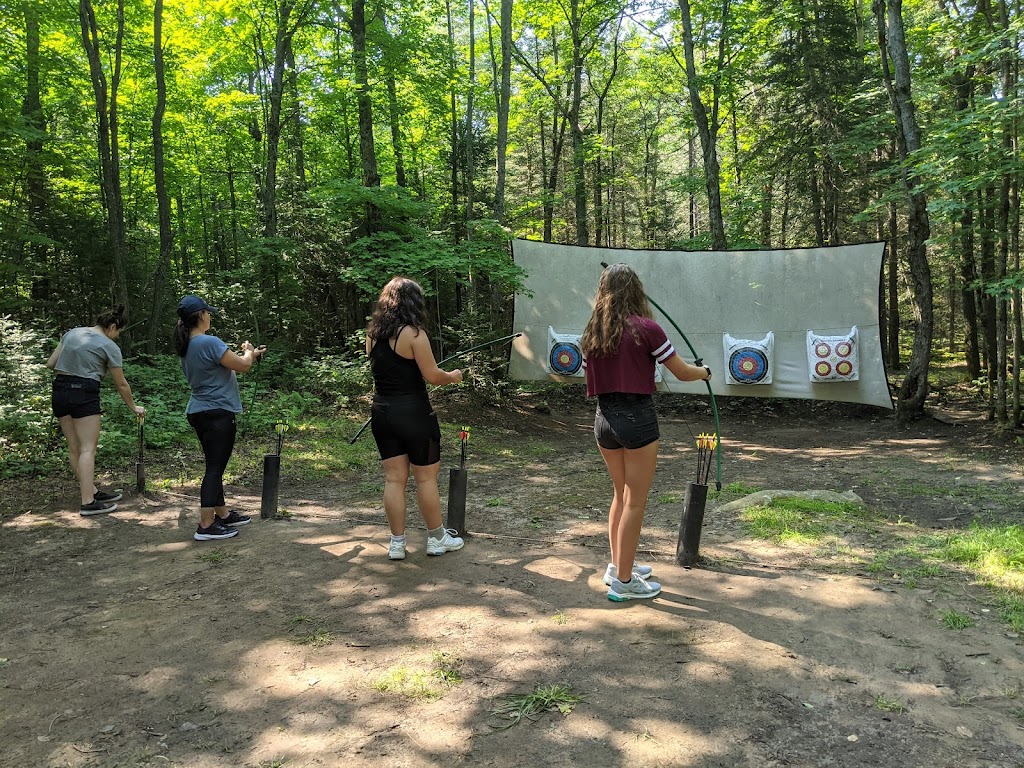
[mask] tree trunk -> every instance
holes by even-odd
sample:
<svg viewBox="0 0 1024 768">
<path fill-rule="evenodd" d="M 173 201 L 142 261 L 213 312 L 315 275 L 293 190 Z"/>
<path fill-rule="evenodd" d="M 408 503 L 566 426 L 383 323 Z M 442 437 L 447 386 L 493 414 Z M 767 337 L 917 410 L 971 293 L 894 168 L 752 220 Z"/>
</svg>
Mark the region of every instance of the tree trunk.
<svg viewBox="0 0 1024 768">
<path fill-rule="evenodd" d="M 83 44 L 88 60 L 98 122 L 98 148 L 101 171 L 101 189 L 107 216 L 107 227 L 113 267 L 112 295 L 114 303 L 123 304 L 127 310 L 129 306 L 127 279 L 127 254 L 119 162 L 117 93 L 120 80 L 121 52 L 124 29 L 124 1 L 118 0 L 117 23 L 118 27 L 115 40 L 114 62 L 109 85 L 103 68 L 97 23 L 91 0 L 79 0 L 79 15 Z"/>
<path fill-rule="evenodd" d="M 162 39 L 162 24 L 163 0 L 155 0 L 154 15 L 154 68 L 157 94 L 152 124 L 154 167 L 154 184 L 158 208 L 159 242 L 159 254 L 153 277 L 151 311 L 148 327 L 147 346 L 149 354 L 156 354 L 163 327 L 162 319 L 164 304 L 166 276 L 170 265 L 173 247 L 173 235 L 170 218 L 170 203 L 166 187 L 162 125 L 166 106 L 166 88 Z"/>
<path fill-rule="evenodd" d="M 695 48 L 689 0 L 678 0 L 682 18 L 687 85 L 691 106 L 701 143 L 709 210 L 709 220 L 712 237 L 712 249 L 724 251 L 727 247 L 721 201 L 720 166 L 717 156 L 717 135 L 719 127 L 717 117 L 719 85 L 715 82 L 711 118 L 700 96 L 695 65 Z M 723 43 L 728 29 L 729 0 L 723 0 L 722 25 L 721 34 Z"/>
<path fill-rule="evenodd" d="M 500 225 L 504 223 L 504 207 L 509 108 L 510 103 L 511 81 L 512 34 L 511 26 L 512 10 L 512 0 L 500 0 L 501 29 L 501 67 L 497 122 L 496 171 L 497 175 L 494 216 Z"/>
<path fill-rule="evenodd" d="M 377 163 L 373 130 L 373 119 L 367 57 L 366 32 L 367 23 L 366 18 L 365 0 L 353 0 L 351 23 L 354 77 L 357 87 L 357 102 L 359 133 L 359 142 L 363 187 L 374 188 L 381 186 Z M 364 211 L 365 221 L 363 230 L 365 234 L 374 234 L 379 228 L 379 212 L 376 206 L 367 201 Z"/>
<path fill-rule="evenodd" d="M 902 15 L 902 0 L 876 0 L 874 7 L 877 24 L 884 79 L 895 117 L 897 146 L 902 173 L 902 182 L 907 193 L 908 213 L 908 262 L 914 286 L 914 300 L 917 317 L 916 329 L 907 374 L 900 388 L 898 402 L 898 416 L 903 421 L 922 416 L 929 389 L 928 375 L 933 331 L 933 291 L 926 246 L 930 231 L 926 197 L 919 179 L 910 166 L 910 156 L 920 149 L 920 136 L 911 89 L 910 63 L 906 45 Z"/>
<path fill-rule="evenodd" d="M 47 219 L 47 209 L 44 166 L 42 158 L 46 129 L 41 101 L 39 81 L 39 49 L 40 39 L 38 13 L 40 9 L 34 0 L 25 3 L 26 61 L 26 87 L 22 110 L 26 126 L 25 151 L 25 189 L 28 224 L 41 234 Z M 52 300 L 51 291 L 50 268 L 47 262 L 47 247 L 36 239 L 29 247 L 32 280 L 31 295 L 33 313 L 38 316 L 43 314 L 45 308 Z"/>
</svg>

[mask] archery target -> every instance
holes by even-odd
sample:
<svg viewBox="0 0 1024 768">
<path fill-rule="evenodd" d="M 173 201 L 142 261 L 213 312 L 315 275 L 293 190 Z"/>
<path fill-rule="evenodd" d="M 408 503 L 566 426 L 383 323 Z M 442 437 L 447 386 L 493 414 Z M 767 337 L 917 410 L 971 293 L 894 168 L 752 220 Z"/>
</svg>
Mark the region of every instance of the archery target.
<svg viewBox="0 0 1024 768">
<path fill-rule="evenodd" d="M 578 347 L 574 344 L 567 342 L 559 342 L 553 345 L 549 354 L 549 365 L 553 372 L 562 375 L 572 375 L 579 371 L 582 365 L 582 356 Z"/>
<path fill-rule="evenodd" d="M 859 370 L 857 350 L 857 327 L 853 326 L 849 334 L 836 336 L 822 336 L 811 331 L 807 331 L 807 350 L 810 382 L 820 383 L 859 380 Z"/>
<path fill-rule="evenodd" d="M 581 334 L 560 333 L 548 326 L 548 353 L 545 368 L 548 373 L 560 376 L 577 377 L 584 377 L 583 364 L 583 357 L 580 345 Z"/>
<path fill-rule="evenodd" d="M 726 384 L 733 385 L 771 384 L 773 371 L 774 333 L 769 331 L 762 340 L 736 339 L 727 333 L 723 334 L 723 341 L 725 358 Z"/>
</svg>

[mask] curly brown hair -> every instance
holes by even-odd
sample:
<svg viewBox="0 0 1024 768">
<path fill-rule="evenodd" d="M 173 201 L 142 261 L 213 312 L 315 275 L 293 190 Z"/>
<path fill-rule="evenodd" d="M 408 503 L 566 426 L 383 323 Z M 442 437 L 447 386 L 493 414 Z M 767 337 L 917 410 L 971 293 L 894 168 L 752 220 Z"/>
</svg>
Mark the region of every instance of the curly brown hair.
<svg viewBox="0 0 1024 768">
<path fill-rule="evenodd" d="M 618 350 L 623 331 L 628 327 L 635 338 L 639 338 L 639 330 L 628 321 L 631 316 L 653 317 L 642 283 L 636 273 L 629 265 L 618 263 L 609 266 L 603 271 L 599 283 L 593 312 L 581 338 L 581 348 L 584 355 L 602 357 L 614 355 Z"/>
<path fill-rule="evenodd" d="M 396 276 L 387 283 L 382 290 L 371 319 L 366 335 L 374 341 L 382 339 L 390 339 L 397 335 L 404 326 L 411 326 L 418 332 L 426 327 L 428 320 L 426 301 L 421 286 L 415 281 L 406 277 Z"/>
</svg>

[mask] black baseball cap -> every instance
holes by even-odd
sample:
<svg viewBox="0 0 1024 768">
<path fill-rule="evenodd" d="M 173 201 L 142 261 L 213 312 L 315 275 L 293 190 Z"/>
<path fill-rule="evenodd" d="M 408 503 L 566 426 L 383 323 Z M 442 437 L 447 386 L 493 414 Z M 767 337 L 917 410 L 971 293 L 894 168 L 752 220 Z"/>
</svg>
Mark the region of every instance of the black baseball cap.
<svg viewBox="0 0 1024 768">
<path fill-rule="evenodd" d="M 220 309 L 209 305 L 201 298 L 195 295 L 186 295 L 180 300 L 177 310 L 179 316 L 184 317 L 205 310 L 215 313 L 219 313 Z"/>
</svg>

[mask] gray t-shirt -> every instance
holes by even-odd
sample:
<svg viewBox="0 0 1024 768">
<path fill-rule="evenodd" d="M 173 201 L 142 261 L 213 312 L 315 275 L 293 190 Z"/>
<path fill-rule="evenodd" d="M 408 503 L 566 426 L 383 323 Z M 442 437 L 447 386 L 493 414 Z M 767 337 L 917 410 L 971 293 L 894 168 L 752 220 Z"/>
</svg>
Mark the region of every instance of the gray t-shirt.
<svg viewBox="0 0 1024 768">
<path fill-rule="evenodd" d="M 182 369 L 191 387 L 191 395 L 186 410 L 187 414 L 210 410 L 221 409 L 236 413 L 242 412 L 242 406 L 235 372 L 223 366 L 220 361 L 228 348 L 225 342 L 213 335 L 199 335 L 191 338 L 185 356 L 181 358 Z"/>
<path fill-rule="evenodd" d="M 61 350 L 54 366 L 55 373 L 77 376 L 101 381 L 109 368 L 123 368 L 122 354 L 120 348 L 104 334 L 91 327 L 79 327 L 69 330 L 60 341 Z"/>
</svg>

